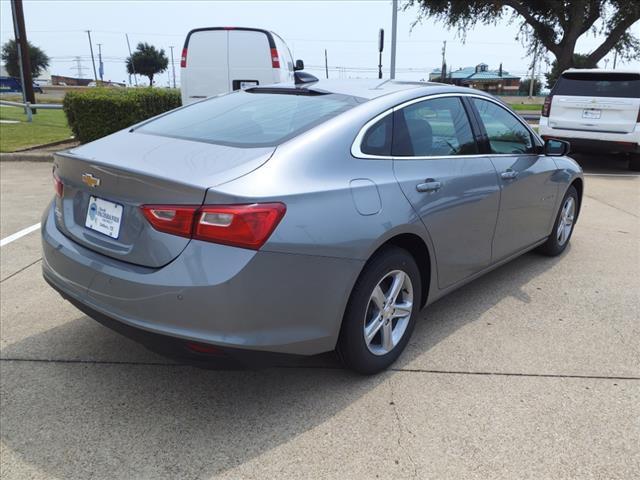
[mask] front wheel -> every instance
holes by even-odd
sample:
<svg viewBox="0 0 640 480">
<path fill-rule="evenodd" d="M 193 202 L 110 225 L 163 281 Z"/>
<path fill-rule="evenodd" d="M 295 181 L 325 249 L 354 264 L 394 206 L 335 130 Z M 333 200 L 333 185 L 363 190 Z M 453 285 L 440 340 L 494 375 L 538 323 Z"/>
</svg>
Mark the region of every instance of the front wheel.
<svg viewBox="0 0 640 480">
<path fill-rule="evenodd" d="M 365 267 L 354 287 L 346 310 L 337 347 L 338 352 L 345 366 L 363 374 L 373 374 L 385 369 L 395 361 L 404 349 L 412 332 L 421 303 L 421 280 L 419 270 L 412 255 L 402 248 L 389 247 L 376 254 Z"/>
<path fill-rule="evenodd" d="M 549 256 L 555 256 L 559 255 L 566 249 L 573 231 L 578 211 L 579 199 L 577 191 L 574 186 L 570 186 L 567 191 L 563 199 L 551 234 L 545 243 L 538 248 L 540 252 Z"/>
</svg>

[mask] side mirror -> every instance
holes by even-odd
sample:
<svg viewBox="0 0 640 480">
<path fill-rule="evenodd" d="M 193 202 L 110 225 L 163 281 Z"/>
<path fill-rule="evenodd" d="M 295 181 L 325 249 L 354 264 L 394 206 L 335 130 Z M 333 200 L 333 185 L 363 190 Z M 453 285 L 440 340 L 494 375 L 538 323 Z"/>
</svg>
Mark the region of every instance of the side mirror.
<svg viewBox="0 0 640 480">
<path fill-rule="evenodd" d="M 555 139 L 546 139 L 544 145 L 544 154 L 547 156 L 562 156 L 567 155 L 570 151 L 570 143 L 566 141 Z"/>
<path fill-rule="evenodd" d="M 297 71 L 304 70 L 304 64 L 303 60 L 299 59 L 295 61 L 295 64 L 294 71 Z"/>
</svg>

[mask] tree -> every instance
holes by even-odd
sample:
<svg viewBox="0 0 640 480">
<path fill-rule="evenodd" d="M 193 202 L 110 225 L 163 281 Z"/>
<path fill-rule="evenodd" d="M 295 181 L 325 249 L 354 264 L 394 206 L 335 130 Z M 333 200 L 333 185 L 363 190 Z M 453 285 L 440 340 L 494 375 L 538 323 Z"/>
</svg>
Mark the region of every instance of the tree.
<svg viewBox="0 0 640 480">
<path fill-rule="evenodd" d="M 624 61 L 640 58 L 640 40 L 630 32 L 630 27 L 640 19 L 640 0 L 573 0 L 569 1 L 551 0 L 409 0 L 404 9 L 418 4 L 420 12 L 417 22 L 426 17 L 432 17 L 442 21 L 449 27 L 455 27 L 461 35 L 477 24 L 494 24 L 503 18 L 519 22 L 519 38 L 526 40 L 531 54 L 537 42 L 555 56 L 559 71 L 563 71 L 573 66 L 573 56 L 578 39 L 588 32 L 604 35 L 605 38 L 599 46 L 587 55 L 588 66 L 593 67 L 610 51 L 615 50 Z"/>
<path fill-rule="evenodd" d="M 17 45 L 14 39 L 9 39 L 2 47 L 1 57 L 9 76 L 17 78 L 20 78 L 20 71 L 19 66 Z M 31 76 L 35 79 L 50 65 L 50 58 L 39 48 L 33 45 L 29 41 L 28 46 L 31 69 Z"/>
<path fill-rule="evenodd" d="M 150 86 L 153 86 L 153 79 L 155 74 L 164 72 L 168 66 L 168 59 L 163 48 L 158 50 L 153 46 L 146 43 L 140 42 L 137 46 L 136 50 L 126 59 L 126 67 L 129 74 L 139 74 L 148 77 Z"/>
<path fill-rule="evenodd" d="M 551 69 L 549 73 L 545 74 L 546 80 L 547 88 L 551 89 L 555 84 L 558 78 L 565 69 L 560 69 L 558 64 L 556 60 L 554 60 L 551 65 Z M 572 68 L 587 68 L 598 67 L 598 65 L 592 65 L 589 60 L 588 55 L 576 53 L 573 54 Z"/>
<path fill-rule="evenodd" d="M 518 90 L 520 94 L 527 95 L 529 94 L 531 79 L 527 78 L 520 81 L 519 88 Z M 540 94 L 542 86 L 542 83 L 538 79 L 534 79 L 533 88 L 533 95 L 536 96 Z"/>
</svg>

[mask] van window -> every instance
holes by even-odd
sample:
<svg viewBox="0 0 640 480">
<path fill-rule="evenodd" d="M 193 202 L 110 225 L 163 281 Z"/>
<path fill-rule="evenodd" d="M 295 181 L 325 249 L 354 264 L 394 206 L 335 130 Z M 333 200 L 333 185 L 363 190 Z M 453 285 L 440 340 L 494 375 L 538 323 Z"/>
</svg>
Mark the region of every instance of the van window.
<svg viewBox="0 0 640 480">
<path fill-rule="evenodd" d="M 286 90 L 276 94 L 272 88 L 267 94 L 255 88 L 249 91 L 240 91 L 202 101 L 174 111 L 144 124 L 135 130 L 138 132 L 224 145 L 243 147 L 253 147 L 276 146 L 329 119 L 356 106 L 362 100 L 355 97 L 336 94 L 318 94 L 314 92 L 302 93 L 298 91 L 290 93 Z"/>
<path fill-rule="evenodd" d="M 640 98 L 640 74 L 622 73 L 594 73 L 571 72 L 562 74 L 556 83 L 551 93 L 555 95 L 599 97 L 630 98 Z"/>
</svg>

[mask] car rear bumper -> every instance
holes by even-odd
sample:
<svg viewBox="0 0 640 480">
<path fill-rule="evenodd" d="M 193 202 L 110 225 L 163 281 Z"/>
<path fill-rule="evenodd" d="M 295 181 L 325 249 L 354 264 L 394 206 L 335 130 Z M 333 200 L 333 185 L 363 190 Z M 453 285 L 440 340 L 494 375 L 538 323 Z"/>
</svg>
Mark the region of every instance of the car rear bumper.
<svg viewBox="0 0 640 480">
<path fill-rule="evenodd" d="M 640 152 L 640 126 L 636 126 L 633 132 L 627 133 L 619 133 L 601 132 L 578 130 L 571 130 L 548 127 L 548 119 L 541 118 L 539 126 L 539 134 L 543 139 L 554 138 L 570 142 L 571 146 L 571 151 L 582 152 L 605 152 L 610 153 L 625 152 L 636 153 Z"/>
<path fill-rule="evenodd" d="M 219 346 L 224 349 L 237 349 L 305 355 L 311 355 L 331 350 L 335 347 L 345 306 L 352 286 L 362 267 L 363 261 L 247 250 L 193 240 L 179 256 L 167 265 L 157 269 L 137 266 L 113 259 L 92 251 L 68 239 L 55 227 L 53 207 L 49 207 L 42 220 L 43 276 L 53 287 L 87 314 L 105 323 L 123 324 L 136 330 L 173 338 Z M 123 327 L 121 334 L 131 331 Z"/>
</svg>

